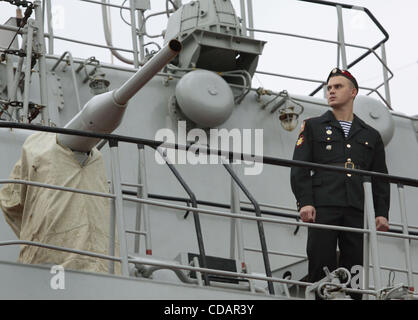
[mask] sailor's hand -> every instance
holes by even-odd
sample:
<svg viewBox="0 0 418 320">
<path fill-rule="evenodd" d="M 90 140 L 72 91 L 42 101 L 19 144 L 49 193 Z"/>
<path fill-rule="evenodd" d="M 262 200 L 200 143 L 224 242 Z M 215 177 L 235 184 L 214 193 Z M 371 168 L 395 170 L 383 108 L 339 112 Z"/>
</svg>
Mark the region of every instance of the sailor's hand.
<svg viewBox="0 0 418 320">
<path fill-rule="evenodd" d="M 376 224 L 376 230 L 379 231 L 388 231 L 389 227 L 389 225 L 388 221 L 385 217 L 379 216 L 375 218 Z"/>
<path fill-rule="evenodd" d="M 300 216 L 303 222 L 315 222 L 316 214 L 316 210 L 313 206 L 309 205 L 308 205 L 301 207 L 299 214 L 300 212 Z"/>
</svg>

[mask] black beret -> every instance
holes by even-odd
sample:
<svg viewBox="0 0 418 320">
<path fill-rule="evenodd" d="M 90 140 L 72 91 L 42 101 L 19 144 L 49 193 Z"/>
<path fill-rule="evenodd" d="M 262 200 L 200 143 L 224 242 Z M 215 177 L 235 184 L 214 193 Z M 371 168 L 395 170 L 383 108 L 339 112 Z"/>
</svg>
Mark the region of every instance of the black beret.
<svg viewBox="0 0 418 320">
<path fill-rule="evenodd" d="M 327 83 L 328 83 L 330 78 L 334 76 L 341 76 L 345 77 L 351 81 L 354 85 L 358 92 L 359 88 L 358 84 L 357 82 L 353 75 L 348 71 L 346 70 L 341 70 L 338 68 L 334 68 L 330 73 L 327 79 Z"/>
</svg>

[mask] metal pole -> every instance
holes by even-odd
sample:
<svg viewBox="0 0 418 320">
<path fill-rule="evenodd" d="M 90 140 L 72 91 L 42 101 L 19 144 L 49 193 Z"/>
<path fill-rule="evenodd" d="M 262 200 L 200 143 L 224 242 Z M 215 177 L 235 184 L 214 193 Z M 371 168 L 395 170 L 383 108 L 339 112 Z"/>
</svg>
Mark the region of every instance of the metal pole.
<svg viewBox="0 0 418 320">
<path fill-rule="evenodd" d="M 337 48 L 337 67 L 340 68 L 340 54 L 341 48 L 340 43 L 338 43 Z M 339 31 L 338 29 L 337 34 L 337 41 L 340 42 Z"/>
<path fill-rule="evenodd" d="M 19 57 L 16 71 L 12 85 L 11 89 L 11 93 L 10 97 L 11 101 L 12 101 L 16 100 L 18 88 L 20 86 L 18 86 L 20 79 L 23 67 L 24 57 Z M 21 49 L 22 51 L 26 51 L 27 45 L 27 33 L 24 33 L 22 37 L 22 44 Z M 18 117 L 16 118 L 19 119 Z M 18 111 L 17 114 L 18 115 Z"/>
<path fill-rule="evenodd" d="M 363 284 L 362 288 L 366 290 L 370 289 L 369 288 L 370 268 L 370 260 L 369 262 L 370 252 L 369 233 L 364 233 L 363 236 Z M 367 214 L 364 213 L 364 229 L 367 230 L 368 228 L 368 223 Z M 364 295 L 363 297 L 364 301 L 369 299 L 368 295 Z"/>
<path fill-rule="evenodd" d="M 36 39 L 38 50 L 37 50 L 39 55 L 38 62 L 39 69 L 40 91 L 41 104 L 43 107 L 41 110 L 42 120 L 45 125 L 49 125 L 50 120 L 48 106 L 48 100 L 47 81 L 45 51 L 45 46 L 44 31 L 42 10 L 41 1 L 37 0 L 34 3 L 35 14 L 37 30 L 36 35 Z"/>
<path fill-rule="evenodd" d="M 136 203 L 136 214 L 135 228 L 136 232 L 141 230 L 141 219 L 143 203 Z M 141 165 L 140 152 L 138 151 L 138 182 L 139 186 L 137 188 L 137 196 L 138 198 L 142 198 L 143 194 L 142 189 L 143 186 L 141 176 L 141 171 L 140 167 Z M 139 254 L 140 246 L 140 234 L 136 234 L 134 238 L 134 252 L 138 254 Z M 138 149 L 139 150 L 145 147 L 142 145 L 137 145 Z"/>
<path fill-rule="evenodd" d="M 137 68 L 139 67 L 138 52 L 137 36 L 136 32 L 135 11 L 135 0 L 130 0 L 130 7 L 131 27 L 131 33 L 132 37 L 133 51 L 134 67 Z"/>
<path fill-rule="evenodd" d="M 55 54 L 54 53 L 54 33 L 52 23 L 52 9 L 51 0 L 46 0 L 46 8 L 47 18 L 48 38 L 48 53 L 51 55 Z"/>
<path fill-rule="evenodd" d="M 254 29 L 254 22 L 253 7 L 252 0 L 247 0 L 248 15 L 249 27 L 252 29 Z M 254 38 L 254 31 L 250 31 L 250 37 L 253 38 Z"/>
<path fill-rule="evenodd" d="M 140 230 L 141 220 L 140 222 L 141 214 L 141 210 L 144 218 L 144 227 L 146 232 L 145 239 L 145 246 L 147 255 L 152 255 L 152 249 L 150 225 L 149 212 L 149 208 L 147 204 L 143 204 L 139 207 L 137 207 L 137 213 L 136 230 Z M 145 158 L 145 152 L 144 145 L 138 145 L 139 160 L 138 175 L 138 183 L 142 185 L 142 187 L 138 189 L 140 196 L 144 199 L 148 199 L 148 192 L 146 175 Z M 138 251 L 134 251 L 139 253 L 139 238 L 136 244 L 135 242 L 135 247 L 137 244 Z"/>
<path fill-rule="evenodd" d="M 115 210 L 116 216 L 118 234 L 120 249 L 122 275 L 127 277 L 129 276 L 128 263 L 128 258 L 127 243 L 125 233 L 125 225 L 123 213 L 123 200 L 121 184 L 120 171 L 119 159 L 118 152 L 118 141 L 114 140 L 110 140 L 109 142 L 111 157 L 112 183 L 114 193 L 116 197 L 113 202 Z"/>
<path fill-rule="evenodd" d="M 144 10 L 138 10 L 137 14 L 139 29 L 139 36 L 138 34 L 139 40 L 139 53 L 140 61 L 143 62 L 145 61 L 144 39 L 145 22 L 144 19 Z"/>
<path fill-rule="evenodd" d="M 381 49 L 382 59 L 384 63 L 383 66 L 383 76 L 384 80 L 385 96 L 387 102 L 391 107 L 391 98 L 389 84 L 388 75 L 388 71 L 386 67 L 387 63 L 386 51 L 385 47 L 385 43 L 382 43 L 381 45 Z"/>
<path fill-rule="evenodd" d="M 380 270 L 380 266 L 378 250 L 377 238 L 375 220 L 375 212 L 373 203 L 373 199 L 371 181 L 371 177 L 364 176 L 363 185 L 365 194 L 364 195 L 364 199 L 365 203 L 364 205 L 367 216 L 368 227 L 370 231 L 370 241 L 373 267 L 374 285 L 376 292 L 382 288 L 382 284 Z"/>
<path fill-rule="evenodd" d="M 245 0 L 240 0 L 240 4 L 241 18 L 242 21 L 241 22 L 243 31 L 243 35 L 246 36 L 247 36 L 247 20 L 246 15 Z"/>
<path fill-rule="evenodd" d="M 115 244 L 116 234 L 115 230 L 116 226 L 116 216 L 115 207 L 113 204 L 113 200 L 112 203 L 110 212 L 109 233 L 109 255 L 111 256 L 115 256 Z M 109 261 L 109 272 L 110 274 L 114 274 L 114 261 Z M 111 187 L 111 191 L 114 195 L 115 191 L 113 185 L 113 181 Z"/>
<path fill-rule="evenodd" d="M 242 262 L 242 269 L 245 269 L 244 250 L 243 233 L 243 229 L 241 219 L 231 218 L 231 242 L 230 255 L 231 259 L 235 259 L 235 238 L 237 241 L 238 260 Z M 240 199 L 239 190 L 237 185 L 231 176 L 231 212 L 239 214 L 241 213 L 240 204 Z M 235 172 L 232 164 L 230 169 Z"/>
<path fill-rule="evenodd" d="M 400 206 L 401 220 L 403 232 L 404 235 L 408 235 L 408 224 L 407 220 L 406 207 L 404 191 L 404 187 L 401 183 L 397 185 L 398 190 Z M 414 282 L 412 272 L 412 266 L 411 255 L 410 244 L 408 239 L 404 239 L 405 256 L 406 262 L 407 275 L 408 283 L 409 287 L 414 287 Z"/>
<path fill-rule="evenodd" d="M 337 8 L 338 24 L 338 38 L 340 49 L 342 59 L 342 63 L 343 69 L 347 69 L 347 63 L 346 50 L 344 34 L 344 30 L 342 12 L 342 8 L 339 4 L 335 7 Z"/>
<path fill-rule="evenodd" d="M 6 54 L 6 60 L 7 80 L 7 94 L 9 101 L 11 101 L 15 100 L 13 97 L 13 93 L 14 74 L 13 67 L 14 69 L 13 62 L 13 56 L 9 54 Z"/>
<path fill-rule="evenodd" d="M 236 225 L 237 219 L 233 218 L 231 218 L 230 223 L 230 256 L 231 260 L 236 258 L 235 250 L 236 244 L 235 239 L 236 241 Z M 233 209 L 236 209 L 235 203 L 236 201 L 236 197 L 234 187 L 233 179 L 231 177 L 231 213 L 237 212 Z"/>
<path fill-rule="evenodd" d="M 28 124 L 28 111 L 29 97 L 30 89 L 31 67 L 32 48 L 33 40 L 33 23 L 34 23 L 33 19 L 29 19 L 27 26 L 27 34 L 26 57 L 24 86 L 23 109 L 23 115 L 21 121 Z"/>
</svg>

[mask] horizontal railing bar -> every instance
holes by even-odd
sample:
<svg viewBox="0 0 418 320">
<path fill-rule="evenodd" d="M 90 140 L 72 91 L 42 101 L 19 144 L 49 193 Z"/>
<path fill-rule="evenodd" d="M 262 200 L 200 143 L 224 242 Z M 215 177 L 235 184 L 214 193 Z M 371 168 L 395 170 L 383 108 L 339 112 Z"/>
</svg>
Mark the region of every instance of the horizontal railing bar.
<svg viewBox="0 0 418 320">
<path fill-rule="evenodd" d="M 322 80 L 320 80 L 311 79 L 299 77 L 286 75 L 270 72 L 268 72 L 256 70 L 255 73 L 267 75 L 272 76 L 287 78 L 295 80 L 305 81 L 318 83 L 323 84 L 326 82 Z"/>
<path fill-rule="evenodd" d="M 64 37 L 60 36 L 54 35 L 51 37 L 49 33 L 44 33 L 44 37 L 48 38 L 49 39 L 51 38 L 59 40 L 81 44 L 89 46 L 98 47 L 106 49 L 109 49 L 121 51 L 131 53 L 135 52 L 132 50 L 121 48 L 114 47 L 98 44 L 88 42 L 69 38 Z M 1 25 L 0 23 L 0 30 L 4 30 L 18 32 L 16 33 L 23 34 L 27 32 L 23 29 L 20 29 L 16 27 L 8 25 Z"/>
<path fill-rule="evenodd" d="M 386 270 L 390 271 L 394 271 L 404 273 L 408 273 L 408 270 L 404 269 L 402 269 L 394 267 L 380 266 L 380 268 Z M 418 275 L 418 271 L 412 271 L 412 273 Z M 371 263 L 370 265 L 371 269 L 373 266 Z"/>
<path fill-rule="evenodd" d="M 257 221 L 289 225 L 301 226 L 322 229 L 345 231 L 360 233 L 369 233 L 369 230 L 367 230 L 356 228 L 337 226 L 326 225 L 322 224 L 287 221 L 277 219 L 260 217 L 245 215 L 236 213 L 232 213 L 219 211 L 200 208 L 196 208 L 171 204 L 163 202 L 126 196 L 122 199 L 127 201 L 143 203 L 151 205 L 163 207 L 180 210 L 185 210 L 194 211 L 202 213 L 231 218 L 238 218 L 246 220 Z"/>
<path fill-rule="evenodd" d="M 27 32 L 27 30 L 22 28 L 20 29 L 17 27 L 9 25 L 4 24 L 0 24 L 0 30 L 3 30 L 12 31 L 19 34 L 26 34 Z"/>
<path fill-rule="evenodd" d="M 139 235 L 147 235 L 147 232 L 142 231 L 130 230 L 125 230 L 126 233 L 134 234 Z"/>
<path fill-rule="evenodd" d="M 105 3 L 97 1 L 89 0 L 79 0 L 79 1 L 92 3 L 94 4 L 103 5 L 105 6 L 118 8 L 123 9 L 130 10 L 130 7 L 127 7 L 123 6 L 110 3 Z"/>
<path fill-rule="evenodd" d="M 126 186 L 133 187 L 137 187 L 142 188 L 143 186 L 143 184 L 127 183 L 123 183 L 122 181 L 121 185 Z"/>
<path fill-rule="evenodd" d="M 307 257 L 306 255 L 302 255 L 289 253 L 282 252 L 270 250 L 267 250 L 268 254 L 284 256 L 288 256 L 298 258 L 307 259 Z M 254 252 L 261 253 L 261 251 L 260 249 L 245 247 L 244 250 Z"/>
<path fill-rule="evenodd" d="M 22 240 L 13 240 L 9 241 L 0 241 L 0 246 L 19 245 L 27 245 L 40 247 L 48 249 L 67 252 L 74 253 L 87 256 L 108 260 L 112 260 L 114 261 L 121 262 L 121 258 L 92 252 L 74 249 L 46 244 L 37 242 Z"/>
<path fill-rule="evenodd" d="M 319 83 L 323 85 L 325 85 L 325 81 L 306 78 L 299 77 L 280 74 L 271 72 L 259 71 L 255 71 L 255 73 L 261 74 L 278 77 L 287 78 L 294 80 L 312 82 Z M 377 90 L 380 87 L 385 83 L 383 83 L 376 88 L 371 88 L 359 86 L 359 89 L 363 89 L 369 91 L 368 95 L 369 95 L 374 92 L 379 95 L 379 96 L 388 107 L 390 107 L 387 102 L 381 95 Z M 393 75 L 388 79 L 388 80 L 392 79 Z M 324 104 L 325 106 L 329 106 L 330 105 Z M 308 103 L 314 103 L 309 101 L 308 101 Z"/>
<path fill-rule="evenodd" d="M 269 30 L 257 29 L 252 28 L 248 28 L 249 31 L 253 31 L 255 32 L 272 34 L 285 36 L 298 38 L 326 43 L 339 45 L 340 43 L 337 41 L 312 37 L 302 35 L 287 33 Z M 371 50 L 368 48 L 363 46 L 346 43 L 345 45 L 348 46 L 358 48 Z"/>
<path fill-rule="evenodd" d="M 287 210 L 295 212 L 298 212 L 298 210 L 294 208 L 284 207 L 279 206 L 271 204 L 264 203 L 260 203 L 258 204 L 262 207 L 266 207 L 276 209 Z M 250 202 L 241 200 L 240 202 L 243 204 L 245 204 L 250 205 L 251 203 Z M 297 214 L 295 214 L 295 217 L 299 217 L 299 215 Z"/>
<path fill-rule="evenodd" d="M 355 169 L 350 169 L 329 165 L 302 161 L 277 158 L 266 156 L 253 155 L 225 150 L 217 150 L 206 148 L 201 145 L 197 146 L 190 144 L 183 145 L 174 143 L 168 143 L 161 141 L 110 134 L 102 134 L 62 128 L 3 121 L 4 122 L 0 122 L 0 127 L 21 129 L 68 134 L 72 135 L 90 137 L 109 140 L 114 140 L 129 143 L 142 144 L 154 147 L 158 147 L 162 145 L 164 147 L 181 150 L 189 150 L 203 152 L 207 154 L 211 154 L 225 157 L 225 158 L 250 161 L 272 165 L 276 165 L 288 167 L 304 167 L 312 169 L 320 169 L 335 172 L 356 174 L 362 176 L 374 177 L 394 183 L 399 183 L 410 186 L 418 187 L 418 179 L 395 176 L 377 172 Z"/>
<path fill-rule="evenodd" d="M 89 46 L 97 47 L 101 48 L 114 50 L 126 52 L 130 53 L 134 53 L 134 51 L 132 50 L 121 48 L 113 47 L 105 45 L 97 44 L 69 38 L 53 35 L 52 38 L 55 39 L 70 42 L 81 44 Z M 47 33 L 45 33 L 45 37 L 51 38 L 49 37 L 51 36 Z"/>
<path fill-rule="evenodd" d="M 400 223 L 396 222 L 390 222 L 391 225 L 396 226 L 403 227 L 404 225 Z M 418 226 L 408 225 L 408 228 L 414 229 L 418 229 Z"/>
<path fill-rule="evenodd" d="M 179 197 L 154 194 L 149 193 L 147 198 L 151 198 L 155 199 L 172 201 L 179 202 L 191 203 L 190 198 Z M 219 203 L 201 200 L 197 200 L 197 204 L 207 206 L 229 209 L 232 208 L 230 204 Z M 265 210 L 261 210 L 262 215 L 263 214 L 277 216 L 288 218 L 298 218 L 299 216 L 295 214 L 278 212 Z M 137 196 L 137 192 L 128 190 L 122 190 L 124 194 L 128 195 Z M 243 211 L 250 212 L 254 212 L 254 208 L 242 206 L 241 209 Z"/>
<path fill-rule="evenodd" d="M 78 193 L 95 196 L 103 197 L 113 199 L 117 198 L 116 197 L 115 195 L 106 193 L 91 191 L 72 188 L 53 185 L 42 183 L 23 180 L 15 179 L 0 179 L 0 184 L 23 184 L 33 186 L 41 187 L 45 188 L 58 190 L 71 192 Z"/>
</svg>

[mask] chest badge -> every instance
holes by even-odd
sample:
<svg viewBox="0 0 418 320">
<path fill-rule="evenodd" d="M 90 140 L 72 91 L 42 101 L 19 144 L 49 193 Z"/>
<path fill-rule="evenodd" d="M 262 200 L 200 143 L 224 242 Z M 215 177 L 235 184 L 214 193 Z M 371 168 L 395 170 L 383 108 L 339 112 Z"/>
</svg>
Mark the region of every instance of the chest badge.
<svg viewBox="0 0 418 320">
<path fill-rule="evenodd" d="M 302 145 L 304 141 L 304 136 L 302 135 L 301 134 L 298 140 L 297 139 L 296 147 L 298 147 Z"/>
<path fill-rule="evenodd" d="M 327 135 L 331 135 L 332 134 L 332 130 L 328 129 L 326 132 Z"/>
</svg>

